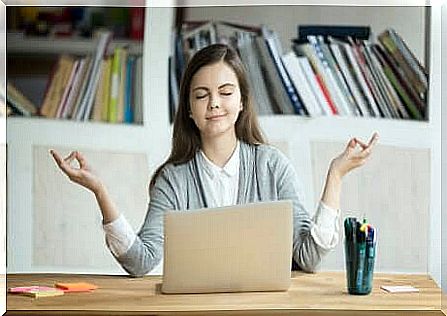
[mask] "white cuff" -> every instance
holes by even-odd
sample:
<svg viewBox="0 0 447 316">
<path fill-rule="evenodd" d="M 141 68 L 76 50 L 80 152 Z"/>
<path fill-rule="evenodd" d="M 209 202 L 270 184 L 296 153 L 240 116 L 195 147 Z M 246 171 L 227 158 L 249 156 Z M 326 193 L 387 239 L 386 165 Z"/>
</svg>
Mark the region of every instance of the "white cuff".
<svg viewBox="0 0 447 316">
<path fill-rule="evenodd" d="M 320 201 L 316 212 L 313 220 L 314 224 L 311 230 L 311 234 L 317 245 L 326 250 L 330 250 L 334 248 L 338 244 L 339 238 L 339 226 L 340 210 L 338 209 L 336 210 L 328 206 L 324 202 Z"/>
<path fill-rule="evenodd" d="M 103 225 L 103 227 L 105 234 L 106 243 L 108 247 L 114 256 L 118 257 L 127 252 L 132 245 L 135 240 L 136 235 L 133 229 L 121 213 L 120 216 L 115 220 L 107 224 Z"/>
</svg>

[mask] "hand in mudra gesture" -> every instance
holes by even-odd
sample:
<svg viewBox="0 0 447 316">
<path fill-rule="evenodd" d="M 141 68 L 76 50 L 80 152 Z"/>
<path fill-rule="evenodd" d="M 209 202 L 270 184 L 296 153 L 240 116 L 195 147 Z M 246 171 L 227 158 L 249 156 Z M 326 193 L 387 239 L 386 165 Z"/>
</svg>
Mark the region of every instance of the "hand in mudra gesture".
<svg viewBox="0 0 447 316">
<path fill-rule="evenodd" d="M 378 134 L 374 133 L 368 143 L 366 144 L 361 141 L 357 138 L 352 138 L 348 143 L 344 151 L 338 156 L 332 160 L 330 167 L 330 171 L 336 176 L 341 179 L 345 175 L 352 170 L 363 165 L 367 160 L 371 154 L 372 150 L 378 139 Z"/>
<path fill-rule="evenodd" d="M 94 193 L 98 192 L 102 185 L 101 181 L 94 173 L 88 164 L 84 156 L 78 151 L 72 151 L 66 158 L 62 158 L 56 151 L 50 149 L 50 152 L 60 169 L 68 176 L 70 180 L 90 190 Z M 79 168 L 72 165 L 72 163 L 75 159 L 79 164 Z"/>
</svg>

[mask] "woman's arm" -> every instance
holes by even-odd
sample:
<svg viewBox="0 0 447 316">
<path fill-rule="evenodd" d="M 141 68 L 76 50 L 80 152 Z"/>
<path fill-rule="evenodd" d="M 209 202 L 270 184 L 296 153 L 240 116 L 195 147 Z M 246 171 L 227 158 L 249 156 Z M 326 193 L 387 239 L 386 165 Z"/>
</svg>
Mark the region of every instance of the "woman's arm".
<svg viewBox="0 0 447 316">
<path fill-rule="evenodd" d="M 144 223 L 137 236 L 126 252 L 117 255 L 110 249 L 112 253 L 121 266 L 132 276 L 141 276 L 152 270 L 160 261 L 163 253 L 163 214 L 166 209 L 175 209 L 173 201 L 175 194 L 172 190 L 169 180 L 166 173 L 161 173 L 158 178 L 155 186 L 151 191 L 150 201 Z M 94 193 L 102 213 L 104 224 L 112 223 L 121 215 L 103 183 L 94 173 L 81 153 L 74 151 L 64 159 L 56 151 L 52 150 L 50 152 L 61 170 L 68 176 L 70 180 L 88 189 Z M 79 168 L 72 166 L 71 164 L 74 159 L 79 163 Z M 120 231 L 116 237 L 120 239 Z"/>
<path fill-rule="evenodd" d="M 50 152 L 60 169 L 68 176 L 70 180 L 88 189 L 94 193 L 103 216 L 103 223 L 106 224 L 116 220 L 120 214 L 110 196 L 105 186 L 100 179 L 100 178 L 95 175 L 85 158 L 79 151 L 72 151 L 64 160 L 55 150 L 50 150 Z M 79 169 L 70 164 L 75 160 L 79 163 Z"/>
<path fill-rule="evenodd" d="M 279 199 L 289 199 L 293 201 L 294 217 L 293 256 L 295 261 L 301 269 L 307 272 L 313 272 L 321 261 L 322 257 L 325 255 L 336 245 L 338 238 L 333 238 L 336 234 L 336 222 L 328 223 L 329 219 L 335 220 L 339 217 L 336 212 L 339 208 L 342 177 L 351 170 L 361 165 L 365 162 L 371 151 L 373 146 L 377 140 L 377 136 L 375 133 L 368 145 L 361 143 L 357 138 L 350 141 L 345 151 L 333 160 L 329 169 L 320 204 L 314 217 L 311 218 L 301 202 L 303 192 L 294 169 L 289 162 L 281 159 L 275 169 L 278 173 L 278 187 Z M 354 150 L 357 144 L 363 148 L 359 153 Z"/>
<path fill-rule="evenodd" d="M 348 172 L 364 164 L 370 155 L 372 150 L 378 139 L 378 134 L 374 133 L 368 144 L 365 144 L 356 138 L 351 139 L 348 143 L 344 152 L 332 160 L 328 171 L 324 188 L 322 194 L 321 201 L 331 208 L 336 210 L 340 208 L 340 198 L 342 179 Z"/>
</svg>

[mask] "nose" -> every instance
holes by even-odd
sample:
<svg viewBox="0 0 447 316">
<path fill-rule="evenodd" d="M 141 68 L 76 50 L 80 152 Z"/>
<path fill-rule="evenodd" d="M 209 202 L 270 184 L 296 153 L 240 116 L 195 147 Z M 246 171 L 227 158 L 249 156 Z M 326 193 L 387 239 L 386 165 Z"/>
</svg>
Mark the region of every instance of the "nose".
<svg viewBox="0 0 447 316">
<path fill-rule="evenodd" d="M 215 98 L 211 98 L 209 104 L 209 108 L 210 110 L 217 109 L 220 107 L 219 101 Z"/>
</svg>

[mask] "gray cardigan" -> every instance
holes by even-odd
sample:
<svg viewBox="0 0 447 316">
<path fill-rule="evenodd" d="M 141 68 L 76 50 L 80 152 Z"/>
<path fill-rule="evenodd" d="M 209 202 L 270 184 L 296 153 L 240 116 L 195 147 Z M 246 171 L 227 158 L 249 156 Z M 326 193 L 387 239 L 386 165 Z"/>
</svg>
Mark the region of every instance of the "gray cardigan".
<svg viewBox="0 0 447 316">
<path fill-rule="evenodd" d="M 277 148 L 267 145 L 251 145 L 240 141 L 240 156 L 239 184 L 237 200 L 237 204 L 241 204 L 260 201 L 271 201 L 288 199 L 293 201 L 294 230 L 293 239 L 293 258 L 298 267 L 307 272 L 314 271 L 319 263 L 324 252 L 314 241 L 310 232 L 313 222 L 302 204 L 302 192 L 295 172 L 288 159 Z M 176 166 L 169 164 L 162 170 L 150 192 L 150 201 L 145 220 L 134 242 L 126 253 L 116 258 L 122 267 L 132 276 L 141 276 L 152 270 L 160 261 L 163 255 L 163 215 L 166 210 L 184 210 L 208 207 L 209 199 L 208 193 L 202 184 L 204 170 L 198 166 L 198 152 L 192 160 Z"/>
</svg>

